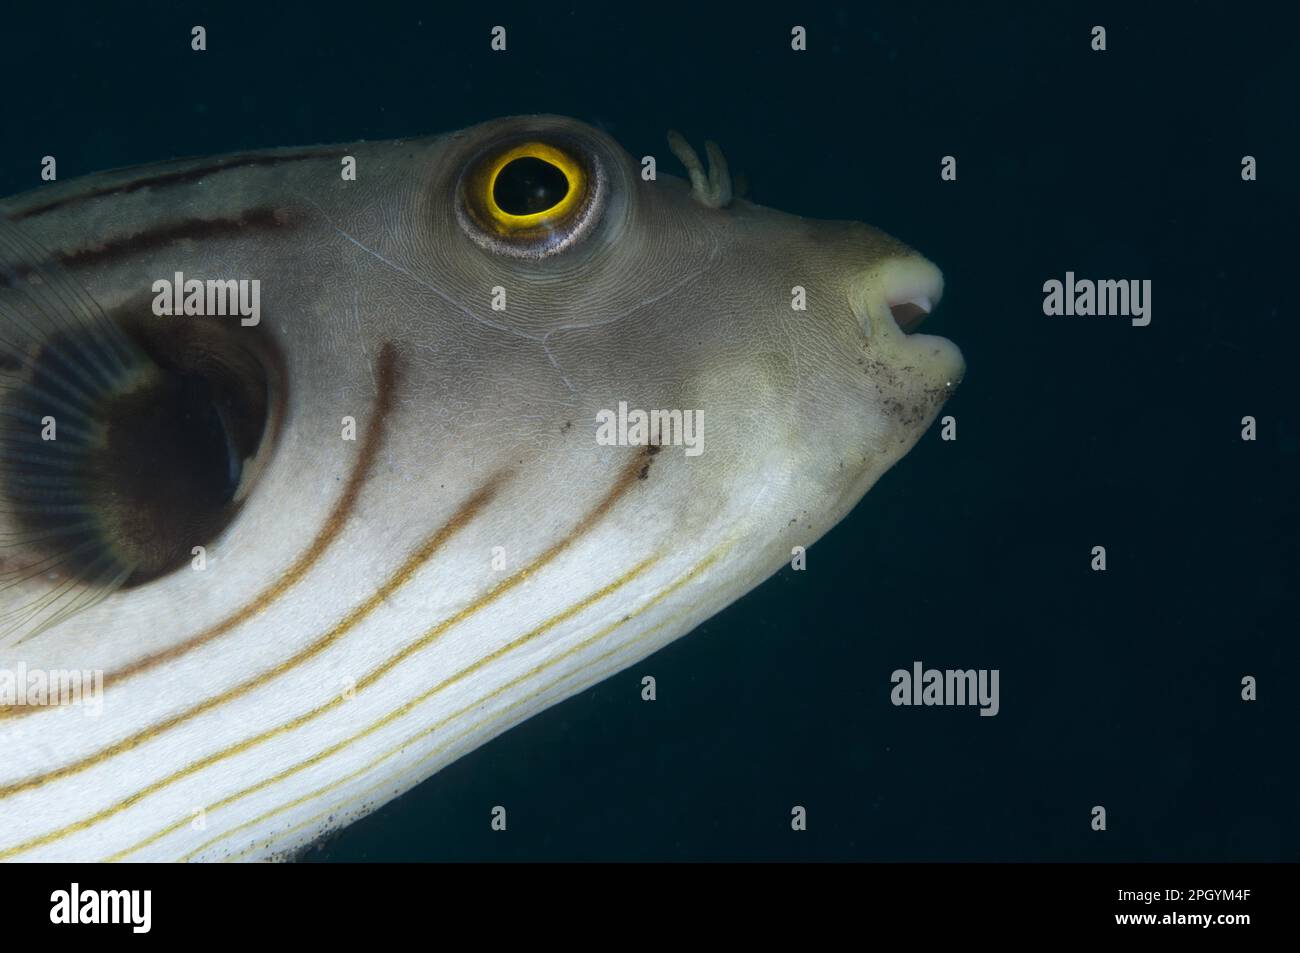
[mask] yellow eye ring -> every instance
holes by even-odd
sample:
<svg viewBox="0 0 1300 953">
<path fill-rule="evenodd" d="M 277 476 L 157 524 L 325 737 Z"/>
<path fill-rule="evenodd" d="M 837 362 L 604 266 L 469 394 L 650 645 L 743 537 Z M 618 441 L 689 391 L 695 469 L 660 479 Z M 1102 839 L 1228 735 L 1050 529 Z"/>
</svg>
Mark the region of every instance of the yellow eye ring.
<svg viewBox="0 0 1300 953">
<path fill-rule="evenodd" d="M 585 197 L 587 181 L 585 170 L 567 153 L 541 142 L 525 142 L 503 152 L 487 165 L 483 171 L 480 197 L 483 207 L 502 234 L 511 235 L 525 233 L 553 222 L 562 222 L 581 206 Z M 557 169 L 564 177 L 568 187 L 564 196 L 554 206 L 537 212 L 526 214 L 513 214 L 500 208 L 496 200 L 496 190 L 499 176 L 507 166 L 519 159 L 537 159 Z"/>
<path fill-rule="evenodd" d="M 549 139 L 519 137 L 493 144 L 469 160 L 459 182 L 456 214 L 460 226 L 471 240 L 490 253 L 525 259 L 542 259 L 568 250 L 589 236 L 604 213 L 609 193 L 609 178 L 602 155 L 563 135 Z M 529 166 L 509 171 L 512 165 L 526 159 Z M 559 195 L 549 207 L 539 209 L 538 205 Z"/>
</svg>

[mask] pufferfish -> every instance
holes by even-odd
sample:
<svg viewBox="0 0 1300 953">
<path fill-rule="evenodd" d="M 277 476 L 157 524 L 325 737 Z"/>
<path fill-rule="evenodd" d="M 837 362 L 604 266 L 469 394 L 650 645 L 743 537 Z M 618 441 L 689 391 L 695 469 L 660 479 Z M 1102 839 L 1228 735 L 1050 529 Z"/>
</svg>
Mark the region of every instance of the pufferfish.
<svg viewBox="0 0 1300 953">
<path fill-rule="evenodd" d="M 55 184 L 0 202 L 0 860 L 141 860 L 282 859 L 377 808 L 522 720 L 643 659 L 753 589 L 835 525 L 928 428 L 964 373 L 963 357 L 949 340 L 911 332 L 942 296 L 941 271 L 910 247 L 865 224 L 808 220 L 735 198 L 722 154 L 710 144 L 708 169 L 681 137 L 669 137 L 690 181 L 656 172 L 601 131 L 569 118 L 526 115 L 434 137 L 173 161 Z M 184 276 L 184 288 L 258 287 L 257 317 L 159 309 L 159 283 Z M 54 689 L 81 672 L 91 679 L 77 705 Z"/>
</svg>

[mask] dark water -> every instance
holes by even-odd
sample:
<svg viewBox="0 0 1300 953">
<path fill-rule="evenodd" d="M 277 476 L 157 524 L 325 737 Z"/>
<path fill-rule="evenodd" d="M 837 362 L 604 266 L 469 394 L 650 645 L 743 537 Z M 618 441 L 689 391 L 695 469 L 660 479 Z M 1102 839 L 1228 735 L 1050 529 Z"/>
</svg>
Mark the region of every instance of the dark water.
<svg viewBox="0 0 1300 953">
<path fill-rule="evenodd" d="M 931 432 L 810 555 L 809 571 L 783 573 L 670 648 L 515 729 L 309 853 L 308 859 L 697 859 L 1296 860 L 1297 531 L 1300 527 L 1295 279 L 1298 213 L 1296 24 L 1244 5 L 1026 5 L 1015 12 L 973 5 L 855 4 L 835 12 L 778 4 L 722 13 L 541 4 L 448 11 L 440 4 L 321 4 L 289 10 L 270 3 L 160 6 L 38 5 L 6 13 L 2 75 L 8 103 L 0 162 L 0 194 L 33 187 L 40 156 L 56 153 L 61 177 L 178 155 L 431 133 L 517 112 L 567 113 L 610 130 L 633 155 L 666 154 L 664 130 L 717 139 L 760 203 L 811 216 L 865 220 L 914 244 L 946 271 L 947 295 L 926 329 L 955 338 L 969 362 L 967 381 L 946 410 L 958 419 L 957 442 Z M 1002 712 L 891 706 L 889 674 L 917 660 L 941 668 L 999 668 Z M 1044 316 L 1042 283 L 1070 270 L 1082 277 L 1151 279 L 1153 323 L 1138 329 L 1122 318 Z M 209 28 L 209 53 L 191 55 L 186 37 L 195 22 Z M 509 834 L 490 832 L 487 811 L 509 806 Z M 507 25 L 509 53 L 490 53 L 488 30 Z M 793 23 L 808 27 L 809 52 L 789 51 Z M 939 158 L 958 158 L 958 182 L 939 181 Z M 658 677 L 659 701 L 639 700 L 642 675 Z M 1108 27 L 1108 51 L 1088 49 L 1093 24 Z M 793 804 L 808 808 L 809 831 L 789 830 Z M 1108 571 L 1089 571 L 1090 549 L 1107 546 Z M 1241 181 L 1241 156 L 1258 158 L 1259 181 Z M 1259 701 L 1240 700 L 1244 675 L 1258 677 Z M 1258 418 L 1258 441 L 1240 440 L 1242 416 Z M 1108 830 L 1090 830 L 1091 806 L 1107 807 Z"/>
</svg>

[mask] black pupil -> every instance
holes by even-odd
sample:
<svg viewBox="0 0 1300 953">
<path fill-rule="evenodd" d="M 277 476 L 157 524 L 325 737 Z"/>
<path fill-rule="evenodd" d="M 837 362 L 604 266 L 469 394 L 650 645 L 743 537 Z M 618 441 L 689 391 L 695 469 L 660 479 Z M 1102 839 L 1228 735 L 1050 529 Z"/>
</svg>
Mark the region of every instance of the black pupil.
<svg viewBox="0 0 1300 953">
<path fill-rule="evenodd" d="M 568 193 L 569 183 L 563 172 L 552 163 L 533 157 L 521 157 L 508 162 L 498 174 L 493 189 L 493 197 L 499 209 L 511 215 L 528 215 L 546 211 L 560 203 Z"/>
</svg>

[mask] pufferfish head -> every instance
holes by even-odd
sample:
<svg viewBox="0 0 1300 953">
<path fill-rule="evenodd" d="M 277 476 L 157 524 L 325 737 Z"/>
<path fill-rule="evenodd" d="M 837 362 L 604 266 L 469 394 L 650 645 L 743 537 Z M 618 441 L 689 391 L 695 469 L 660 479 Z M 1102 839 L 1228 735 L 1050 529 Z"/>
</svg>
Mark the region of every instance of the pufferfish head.
<svg viewBox="0 0 1300 953">
<path fill-rule="evenodd" d="M 749 475 L 770 485 L 774 506 L 816 514 L 813 530 L 828 529 L 919 439 L 964 375 L 964 360 L 954 343 L 915 331 L 944 294 L 940 269 L 907 245 L 868 224 L 807 219 L 735 198 L 721 152 L 710 144 L 707 170 L 682 138 L 670 136 L 673 150 L 686 164 L 690 182 L 663 172 L 666 156 L 633 157 L 602 130 L 556 115 L 494 120 L 438 140 L 411 194 L 411 212 L 429 224 L 415 239 L 423 246 L 406 260 L 428 262 L 427 276 L 455 297 L 497 285 L 511 289 L 511 306 L 499 319 L 522 333 L 540 337 L 576 392 L 590 394 L 593 409 L 629 396 L 641 405 L 698 409 L 710 425 L 710 446 L 700 471 Z"/>
</svg>

